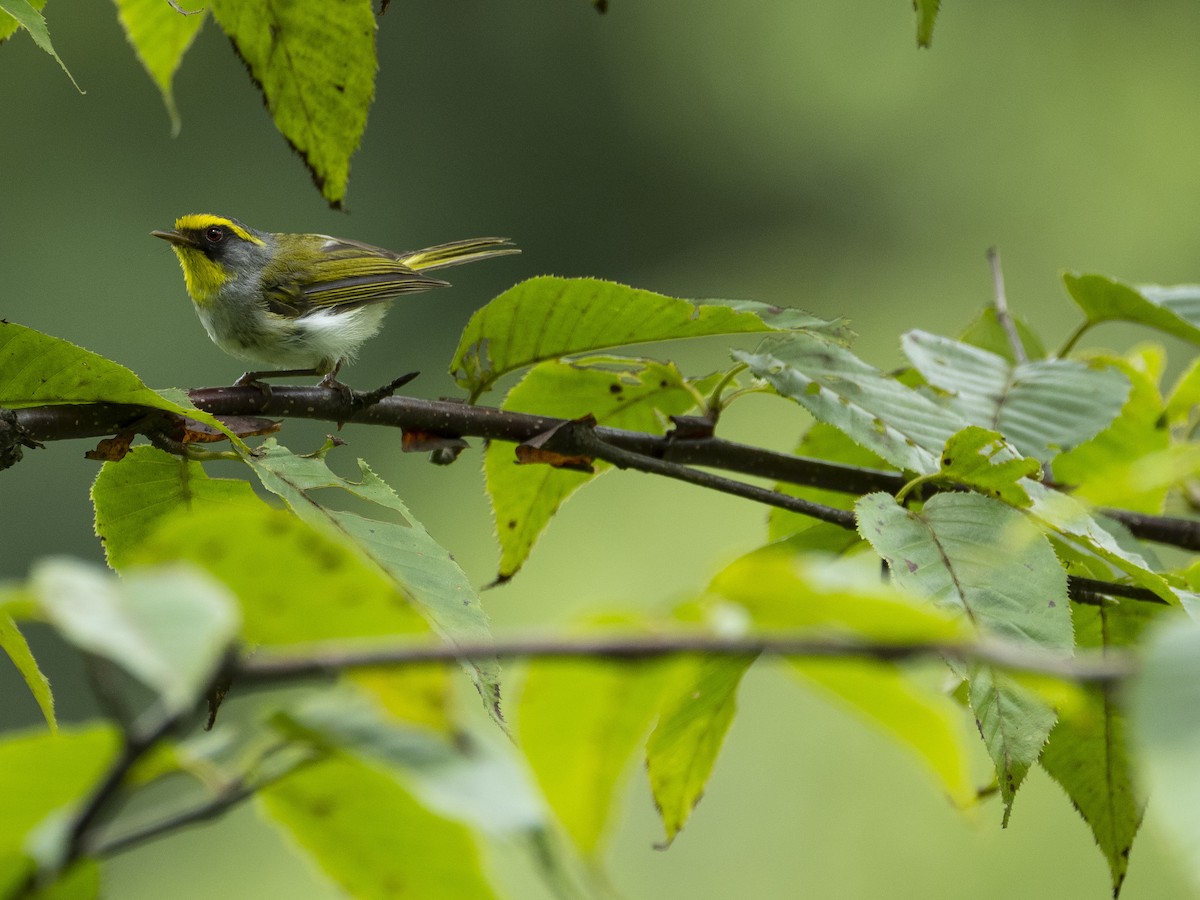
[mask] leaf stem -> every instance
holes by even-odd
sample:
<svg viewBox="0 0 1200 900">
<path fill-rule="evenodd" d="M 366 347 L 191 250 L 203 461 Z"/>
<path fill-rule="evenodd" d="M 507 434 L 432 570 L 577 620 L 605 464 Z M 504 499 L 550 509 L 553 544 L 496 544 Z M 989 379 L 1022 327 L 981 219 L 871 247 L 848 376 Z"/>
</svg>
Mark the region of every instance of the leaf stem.
<svg viewBox="0 0 1200 900">
<path fill-rule="evenodd" d="M 1055 355 L 1056 358 L 1063 358 L 1070 352 L 1086 332 L 1091 328 L 1093 323 L 1089 321 L 1085 320 L 1076 327 L 1067 338 Z"/>
</svg>

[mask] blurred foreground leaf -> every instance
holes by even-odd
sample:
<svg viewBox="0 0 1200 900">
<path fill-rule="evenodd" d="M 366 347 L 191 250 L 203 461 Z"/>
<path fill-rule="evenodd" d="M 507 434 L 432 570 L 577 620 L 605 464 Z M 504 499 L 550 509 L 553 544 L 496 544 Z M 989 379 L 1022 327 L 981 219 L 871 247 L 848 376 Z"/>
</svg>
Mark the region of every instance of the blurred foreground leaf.
<svg viewBox="0 0 1200 900">
<path fill-rule="evenodd" d="M 391 488 L 360 459 L 361 482 L 351 482 L 330 471 L 322 456 L 297 456 L 270 439 L 248 461 L 266 488 L 281 497 L 300 519 L 320 531 L 348 544 L 377 566 L 419 606 L 439 632 L 450 641 L 476 645 L 491 642 L 490 627 L 478 596 L 454 559 L 425 530 Z M 490 713 L 500 722 L 499 664 L 495 659 L 475 658 L 463 664 L 472 675 Z M 369 518 L 322 504 L 318 490 L 333 488 L 375 505 L 382 514 L 402 517 L 403 523 L 383 518 Z"/>
<path fill-rule="evenodd" d="M 30 588 L 41 609 L 68 641 L 83 651 L 102 656 L 129 672 L 158 694 L 169 715 L 190 709 L 211 682 L 238 632 L 238 610 L 222 586 L 196 570 L 180 566 L 136 571 L 119 580 L 96 566 L 61 558 L 40 561 L 30 575 Z"/>
<path fill-rule="evenodd" d="M 1129 699 L 1132 731 L 1139 754 L 1139 769 L 1149 793 L 1154 799 L 1151 810 L 1176 850 L 1180 861 L 1196 885 L 1200 888 L 1200 768 L 1195 763 L 1200 757 L 1200 624 L 1176 615 L 1170 625 L 1155 633 L 1145 654 L 1142 671 L 1135 681 Z"/>
<path fill-rule="evenodd" d="M 712 590 L 745 608 L 756 628 L 766 631 L 811 632 L 815 637 L 828 636 L 897 643 L 953 643 L 967 638 L 968 631 L 956 618 L 888 585 L 865 584 L 832 568 L 802 564 L 785 544 L 773 544 L 734 561 L 713 580 Z M 966 807 L 975 801 L 975 789 L 970 777 L 970 747 L 961 709 L 941 691 L 929 689 L 899 665 L 881 661 L 813 658 L 788 661 L 798 675 L 829 693 L 919 757 L 957 806 Z"/>
<path fill-rule="evenodd" d="M 347 895 L 364 900 L 393 900 L 399 896 L 430 900 L 488 899 L 495 896 L 482 871 L 478 849 L 469 830 L 463 825 L 435 813 L 423 805 L 391 775 L 346 754 L 334 752 L 325 759 L 297 771 L 259 792 L 259 807 L 269 820 L 286 830 L 306 853 Z"/>
</svg>

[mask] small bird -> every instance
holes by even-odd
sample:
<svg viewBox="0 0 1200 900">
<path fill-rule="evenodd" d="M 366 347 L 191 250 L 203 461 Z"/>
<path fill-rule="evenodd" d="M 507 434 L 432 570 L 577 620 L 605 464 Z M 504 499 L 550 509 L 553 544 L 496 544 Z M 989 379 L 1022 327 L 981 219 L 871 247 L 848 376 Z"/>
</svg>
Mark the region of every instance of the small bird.
<svg viewBox="0 0 1200 900">
<path fill-rule="evenodd" d="M 391 300 L 402 294 L 449 286 L 448 282 L 423 274 L 440 268 L 521 252 L 504 238 L 481 238 L 450 242 L 411 252 L 394 252 L 359 242 L 322 235 L 260 232 L 232 218 L 206 214 L 180 216 L 172 231 L 153 230 L 150 234 L 170 242 L 183 270 L 186 286 L 200 319 L 213 342 L 230 355 L 280 368 L 244 373 L 234 384 L 259 384 L 262 377 L 322 375 L 321 385 L 346 390 L 335 378 L 342 365 L 352 360 L 361 344 L 379 331 Z"/>
</svg>

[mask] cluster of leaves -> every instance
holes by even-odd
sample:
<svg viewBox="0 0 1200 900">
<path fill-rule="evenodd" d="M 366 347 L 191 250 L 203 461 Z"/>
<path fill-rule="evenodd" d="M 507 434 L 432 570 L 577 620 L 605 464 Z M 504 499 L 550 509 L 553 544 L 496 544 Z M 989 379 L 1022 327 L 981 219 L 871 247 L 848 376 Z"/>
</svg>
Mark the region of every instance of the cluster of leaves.
<svg viewBox="0 0 1200 900">
<path fill-rule="evenodd" d="M 375 40 L 376 16 L 371 0 L 211 0 L 187 10 L 176 0 L 114 0 L 121 25 L 137 56 L 161 94 L 175 133 L 182 127 L 173 92 L 173 81 L 184 57 L 209 15 L 226 35 L 260 91 L 277 130 L 302 159 L 326 202 L 340 208 L 348 187 L 350 159 L 360 144 L 374 94 L 377 60 Z M 42 12 L 47 0 L 0 0 L 0 43 L 21 28 L 72 77 L 55 50 Z M 929 46 L 940 0 L 916 0 L 919 45 Z M 605 12 L 606 2 L 592 0 L 599 12 Z M 385 11 L 390 0 L 380 0 L 379 16 Z"/>
<path fill-rule="evenodd" d="M 400 882 L 422 897 L 495 896 L 479 847 L 496 842 L 523 848 L 555 892 L 564 894 L 599 861 L 628 759 L 641 750 L 668 844 L 685 824 L 711 776 L 753 653 L 660 655 L 650 660 L 530 658 L 517 685 L 501 674 L 482 603 L 461 569 L 362 460 L 357 482 L 329 469 L 333 444 L 299 455 L 270 438 L 254 449 L 230 435 L 246 479 L 212 477 L 197 457 L 140 445 L 103 464 L 92 489 L 97 534 L 118 577 L 67 559 L 46 559 L 0 595 L 0 644 L 27 681 L 49 727 L 0 738 L 0 896 L 54 889 L 58 897 L 95 897 L 106 856 L 254 795 L 259 809 L 352 896 L 382 896 Z M 664 612 L 613 612 L 578 625 L 570 635 L 624 638 L 802 637 L 827 653 L 788 657 L 797 676 L 846 704 L 913 752 L 955 804 L 968 807 L 990 792 L 970 768 L 972 720 L 992 759 L 1005 822 L 1028 770 L 1038 763 L 1061 785 L 1093 831 L 1119 891 L 1149 784 L 1200 875 L 1193 839 L 1200 782 L 1183 751 L 1200 752 L 1200 706 L 1178 692 L 1200 682 L 1200 629 L 1192 622 L 1200 564 L 1165 564 L 1100 505 L 1153 514 L 1179 507 L 1196 487 L 1200 361 L 1163 394 L 1163 349 L 1047 355 L 1027 328 L 1015 347 L 991 310 L 957 339 L 914 331 L 902 337 L 911 368 L 889 376 L 851 353 L 846 325 L 752 302 L 680 300 L 591 279 L 536 278 L 515 286 L 480 310 L 466 327 L 450 369 L 473 403 L 507 374 L 523 372 L 501 407 L 659 435 L 690 413 L 716 427 L 722 409 L 749 392 L 774 394 L 812 416 L 796 453 L 821 461 L 896 473 L 904 488 L 859 497 L 781 483 L 778 491 L 854 512 L 856 531 L 775 508 L 766 545 L 729 565 L 691 599 Z M 119 364 L 12 323 L 0 323 L 0 406 L 18 410 L 102 402 L 129 404 L 227 429 L 176 391 L 153 392 Z M 561 503 L 605 466 L 492 439 L 483 452 L 504 577 L 515 575 Z M 454 703 L 452 672 L 430 664 L 356 667 L 306 693 L 261 693 L 256 720 L 197 732 L 196 705 L 255 680 L 255 660 L 324 660 L 365 645 L 376 651 L 444 646 L 473 682 L 495 727 L 482 729 Z M 1067 277 L 1067 290 L 1085 314 L 1082 329 L 1109 319 L 1133 320 L 1200 344 L 1197 288 L 1135 288 L 1097 276 Z M 91 678 L 110 715 L 92 722 L 59 726 L 48 685 L 17 623 L 44 621 L 90 660 Z M 763 334 L 728 370 L 690 377 L 667 361 L 613 354 L 615 348 L 654 340 Z M 189 784 L 195 807 L 146 825 L 116 814 L 121 801 L 168 780 Z M 1094 658 L 1138 660 L 1141 676 L 1120 696 L 1109 681 L 1075 684 L 1044 675 Z M 931 684 L 927 666 L 901 662 L 930 651 L 946 658 L 956 688 Z M 1109 596 L 1071 590 L 1072 577 L 1107 586 Z M 497 739 L 515 720 L 515 746 Z M 1160 619 L 1165 627 L 1153 642 L 1143 636 Z"/>
</svg>

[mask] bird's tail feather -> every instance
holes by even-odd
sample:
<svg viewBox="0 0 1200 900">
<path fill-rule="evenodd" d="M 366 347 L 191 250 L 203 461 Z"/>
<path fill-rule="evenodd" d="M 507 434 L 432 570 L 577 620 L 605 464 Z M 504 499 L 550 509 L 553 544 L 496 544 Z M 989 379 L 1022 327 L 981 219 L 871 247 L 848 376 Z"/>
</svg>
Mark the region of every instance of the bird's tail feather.
<svg viewBox="0 0 1200 900">
<path fill-rule="evenodd" d="M 399 261 L 404 265 L 416 271 L 427 271 L 500 256 L 520 253 L 521 251 L 507 239 L 490 237 L 455 241 L 434 246 L 399 256 Z"/>
</svg>

